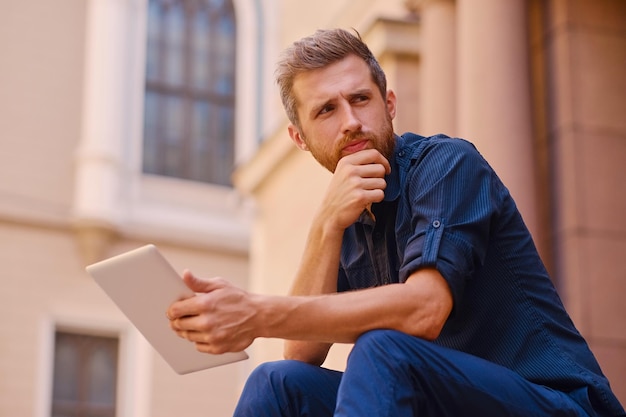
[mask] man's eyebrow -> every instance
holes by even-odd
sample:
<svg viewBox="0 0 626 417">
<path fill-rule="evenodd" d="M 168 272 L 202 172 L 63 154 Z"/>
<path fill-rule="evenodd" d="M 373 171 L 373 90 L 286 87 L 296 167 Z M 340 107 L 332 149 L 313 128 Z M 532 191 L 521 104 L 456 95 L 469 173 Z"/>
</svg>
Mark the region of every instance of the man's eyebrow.
<svg viewBox="0 0 626 417">
<path fill-rule="evenodd" d="M 361 88 L 363 89 L 359 89 L 354 92 L 349 94 L 349 97 L 352 98 L 357 96 L 366 95 L 371 95 L 372 93 L 372 89 L 370 88 Z"/>
<path fill-rule="evenodd" d="M 332 98 L 318 104 L 313 105 L 309 113 L 311 117 L 315 117 L 324 107 L 332 103 L 336 98 Z M 371 97 L 373 89 L 366 87 L 367 88 L 362 88 L 350 93 L 347 95 L 348 99 L 352 99 L 356 97 L 364 95 Z"/>
</svg>

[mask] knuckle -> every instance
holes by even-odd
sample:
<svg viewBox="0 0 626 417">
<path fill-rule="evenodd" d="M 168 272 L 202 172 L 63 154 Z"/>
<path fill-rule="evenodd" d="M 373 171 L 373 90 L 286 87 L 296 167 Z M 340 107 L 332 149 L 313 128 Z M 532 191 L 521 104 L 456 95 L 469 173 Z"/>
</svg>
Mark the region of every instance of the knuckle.
<svg viewBox="0 0 626 417">
<path fill-rule="evenodd" d="M 228 338 L 228 333 L 222 330 L 218 330 L 214 332 L 213 339 L 213 343 L 220 344 L 222 344 L 226 342 Z"/>
<path fill-rule="evenodd" d="M 207 294 L 204 294 L 200 296 L 198 301 L 201 305 L 201 309 L 206 312 L 210 312 L 214 310 L 215 304 L 211 297 Z"/>
<path fill-rule="evenodd" d="M 201 331 L 210 331 L 214 325 L 213 321 L 209 315 L 202 315 L 204 316 L 200 316 L 198 326 Z"/>
<path fill-rule="evenodd" d="M 354 178 L 357 176 L 358 172 L 358 166 L 349 164 L 343 168 L 343 172 L 350 178 Z"/>
</svg>

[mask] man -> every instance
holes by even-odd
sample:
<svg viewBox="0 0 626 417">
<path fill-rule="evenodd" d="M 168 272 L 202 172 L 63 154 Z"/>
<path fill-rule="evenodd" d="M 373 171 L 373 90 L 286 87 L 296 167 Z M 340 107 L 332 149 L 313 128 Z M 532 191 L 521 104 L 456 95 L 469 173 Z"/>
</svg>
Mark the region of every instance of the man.
<svg viewBox="0 0 626 417">
<path fill-rule="evenodd" d="M 468 141 L 440 136 L 426 138 L 411 134 L 395 136 L 391 124 L 396 112 L 396 96 L 387 89 L 384 73 L 361 38 L 343 30 L 326 30 L 297 42 L 285 52 L 276 74 L 289 122 L 289 134 L 298 147 L 309 152 L 334 175 L 312 224 L 301 266 L 288 297 L 252 295 L 220 279 L 200 279 L 186 271 L 184 281 L 200 295 L 173 304 L 168 311 L 172 328 L 202 351 L 213 353 L 243 350 L 257 337 L 285 338 L 285 360 L 261 365 L 250 376 L 236 410 L 236 416 L 616 416 L 625 414 L 589 349 L 564 310 L 510 194 L 486 162 Z M 344 373 L 321 368 L 332 342 L 355 343 Z"/>
</svg>

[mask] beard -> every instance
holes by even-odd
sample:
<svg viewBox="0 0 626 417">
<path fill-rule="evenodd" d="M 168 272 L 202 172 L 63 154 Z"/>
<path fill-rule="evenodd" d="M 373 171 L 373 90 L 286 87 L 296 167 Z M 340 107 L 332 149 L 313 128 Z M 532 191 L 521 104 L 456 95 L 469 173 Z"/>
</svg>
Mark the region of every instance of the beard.
<svg viewBox="0 0 626 417">
<path fill-rule="evenodd" d="M 367 133 L 360 130 L 347 134 L 339 141 L 334 146 L 329 152 L 325 152 L 318 148 L 317 145 L 303 136 L 303 138 L 312 155 L 318 163 L 327 169 L 333 174 L 339 161 L 343 156 L 343 150 L 345 146 L 354 141 L 359 140 L 368 140 L 372 148 L 377 150 L 388 160 L 392 158 L 395 147 L 394 133 L 391 116 L 387 113 L 385 119 L 379 130 L 375 132 Z"/>
</svg>

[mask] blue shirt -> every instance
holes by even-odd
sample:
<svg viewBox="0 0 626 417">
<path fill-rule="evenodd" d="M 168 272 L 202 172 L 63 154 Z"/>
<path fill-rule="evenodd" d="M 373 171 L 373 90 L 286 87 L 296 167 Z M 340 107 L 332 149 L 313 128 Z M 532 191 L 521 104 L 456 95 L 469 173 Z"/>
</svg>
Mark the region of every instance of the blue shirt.
<svg viewBox="0 0 626 417">
<path fill-rule="evenodd" d="M 426 138 L 409 133 L 398 137 L 383 202 L 371 205 L 376 221 L 365 214 L 344 232 L 337 291 L 365 288 L 406 281 L 411 274 L 422 267 L 435 267 L 448 282 L 455 303 L 452 313 L 435 343 L 480 357 L 513 370 L 529 381 L 566 392 L 583 389 L 597 409 L 603 409 L 611 415 L 624 415 L 624 411 L 613 393 L 594 356 L 568 316 L 540 258 L 530 235 L 508 190 L 470 142 L 441 135 Z"/>
</svg>

